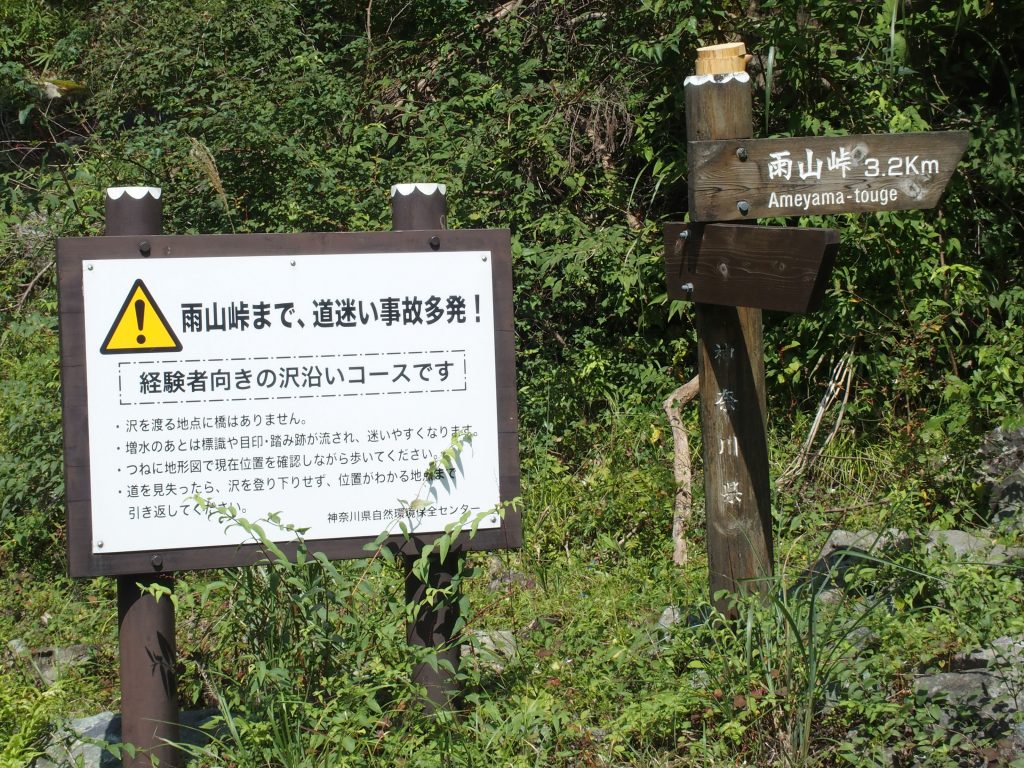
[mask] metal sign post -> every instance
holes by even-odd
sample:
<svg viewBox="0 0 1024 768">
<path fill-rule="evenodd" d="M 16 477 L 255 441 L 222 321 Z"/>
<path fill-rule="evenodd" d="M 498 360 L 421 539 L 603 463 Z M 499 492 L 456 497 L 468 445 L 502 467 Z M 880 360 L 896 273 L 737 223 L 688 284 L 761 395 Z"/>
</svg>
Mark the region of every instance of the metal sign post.
<svg viewBox="0 0 1024 768">
<path fill-rule="evenodd" d="M 176 677 L 176 641 L 174 605 L 169 598 L 157 599 L 145 589 L 154 585 L 167 588 L 173 587 L 173 577 L 160 572 L 162 563 L 153 559 L 150 572 L 118 576 L 117 582 L 122 730 L 122 744 L 134 746 L 138 750 L 133 756 L 125 752 L 122 757 L 125 768 L 146 768 L 153 766 L 175 768 L 181 764 L 181 754 L 170 744 L 178 742 L 179 732 Z M 161 189 L 144 188 L 111 188 L 106 191 L 106 235 L 111 236 L 138 236 L 138 253 L 144 258 L 150 256 L 147 236 L 159 234 L 162 229 Z M 136 305 L 131 304 L 130 311 L 138 323 L 132 323 L 133 340 L 137 345 L 145 327 L 144 311 L 136 313 Z"/>
<path fill-rule="evenodd" d="M 410 646 L 436 648 L 437 664 L 420 662 L 413 668 L 412 681 L 426 687 L 425 711 L 429 714 L 450 706 L 458 691 L 455 679 L 461 659 L 461 646 L 453 641 L 459 610 L 457 598 L 436 601 L 430 606 L 426 601 L 428 589 L 444 590 L 452 586 L 456 570 L 455 565 L 462 556 L 459 551 L 449 551 L 444 563 L 437 554 L 430 556 L 426 582 L 414 573 L 412 566 L 419 554 L 404 557 L 406 604 L 421 606 L 416 618 L 407 624 L 407 641 Z M 437 231 L 446 229 L 446 188 L 439 184 L 402 184 L 391 187 L 392 230 Z M 430 242 L 440 246 L 440 234 L 431 236 Z"/>
</svg>

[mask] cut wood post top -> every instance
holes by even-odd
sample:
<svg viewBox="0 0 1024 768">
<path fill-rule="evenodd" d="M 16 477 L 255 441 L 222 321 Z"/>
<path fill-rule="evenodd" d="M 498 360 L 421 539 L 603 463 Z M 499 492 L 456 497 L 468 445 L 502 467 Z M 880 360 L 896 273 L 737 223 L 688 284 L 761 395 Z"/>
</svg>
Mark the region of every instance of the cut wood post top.
<svg viewBox="0 0 1024 768">
<path fill-rule="evenodd" d="M 697 76 L 704 75 L 728 74 L 746 71 L 745 70 L 748 59 L 744 43 L 740 42 L 735 42 L 702 47 L 697 49 L 696 71 Z"/>
</svg>

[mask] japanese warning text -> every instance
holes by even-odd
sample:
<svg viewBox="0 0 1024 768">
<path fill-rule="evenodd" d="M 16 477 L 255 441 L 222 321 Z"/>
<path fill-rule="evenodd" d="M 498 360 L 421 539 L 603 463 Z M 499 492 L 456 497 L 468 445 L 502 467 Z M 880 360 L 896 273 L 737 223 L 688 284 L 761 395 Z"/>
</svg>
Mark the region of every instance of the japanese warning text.
<svg viewBox="0 0 1024 768">
<path fill-rule="evenodd" d="M 245 358 L 186 360 L 178 364 L 162 362 L 120 362 L 119 369 L 121 405 L 164 403 L 215 402 L 274 399 L 278 400 L 352 396 L 414 394 L 465 391 L 467 384 L 466 349 L 403 352 L 268 358 Z"/>
<path fill-rule="evenodd" d="M 230 505 L 252 522 L 276 513 L 310 539 L 372 537 L 402 526 L 433 533 L 466 514 L 482 516 L 481 528 L 498 527 L 498 455 L 493 290 L 488 252 L 418 253 L 95 260 L 83 265 L 86 345 L 97 350 L 115 340 L 118 353 L 90 356 L 87 373 L 94 553 L 217 546 L 247 542 L 240 528 L 228 528 L 204 510 L 203 501 Z M 148 349 L 145 341 L 160 334 L 177 339 L 181 349 Z M 459 455 L 454 467 L 439 460 L 454 449 Z"/>
</svg>

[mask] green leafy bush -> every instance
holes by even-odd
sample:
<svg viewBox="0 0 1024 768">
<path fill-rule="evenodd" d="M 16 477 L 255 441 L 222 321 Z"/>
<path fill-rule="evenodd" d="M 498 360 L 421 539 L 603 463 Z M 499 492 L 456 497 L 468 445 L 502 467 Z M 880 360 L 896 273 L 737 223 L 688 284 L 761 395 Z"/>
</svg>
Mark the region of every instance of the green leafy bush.
<svg viewBox="0 0 1024 768">
<path fill-rule="evenodd" d="M 25 681 L 21 671 L 2 668 L 0 672 L 0 768 L 22 768 L 39 756 L 52 719 L 60 712 L 61 692 L 59 688 L 42 691 Z"/>
<path fill-rule="evenodd" d="M 41 553 L 54 551 L 53 543 L 61 541 L 63 498 L 62 452 L 59 403 L 59 379 L 56 367 L 56 330 L 53 316 L 34 313 L 11 324 L 0 336 L 0 476 L 0 546 L 24 564 L 32 564 Z"/>
</svg>

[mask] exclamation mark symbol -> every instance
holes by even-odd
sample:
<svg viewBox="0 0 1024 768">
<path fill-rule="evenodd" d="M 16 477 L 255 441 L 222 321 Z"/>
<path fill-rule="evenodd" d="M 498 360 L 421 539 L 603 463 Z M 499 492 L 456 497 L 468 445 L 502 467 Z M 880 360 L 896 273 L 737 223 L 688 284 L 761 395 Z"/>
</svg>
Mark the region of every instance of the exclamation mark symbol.
<svg viewBox="0 0 1024 768">
<path fill-rule="evenodd" d="M 145 343 L 146 339 L 145 335 L 141 333 L 144 325 L 145 305 L 145 301 L 141 299 L 137 299 L 134 303 L 137 325 L 140 332 L 137 338 L 137 344 L 142 345 Z"/>
<path fill-rule="evenodd" d="M 476 318 L 476 322 L 480 323 L 480 298 L 479 294 L 475 295 Z"/>
</svg>

